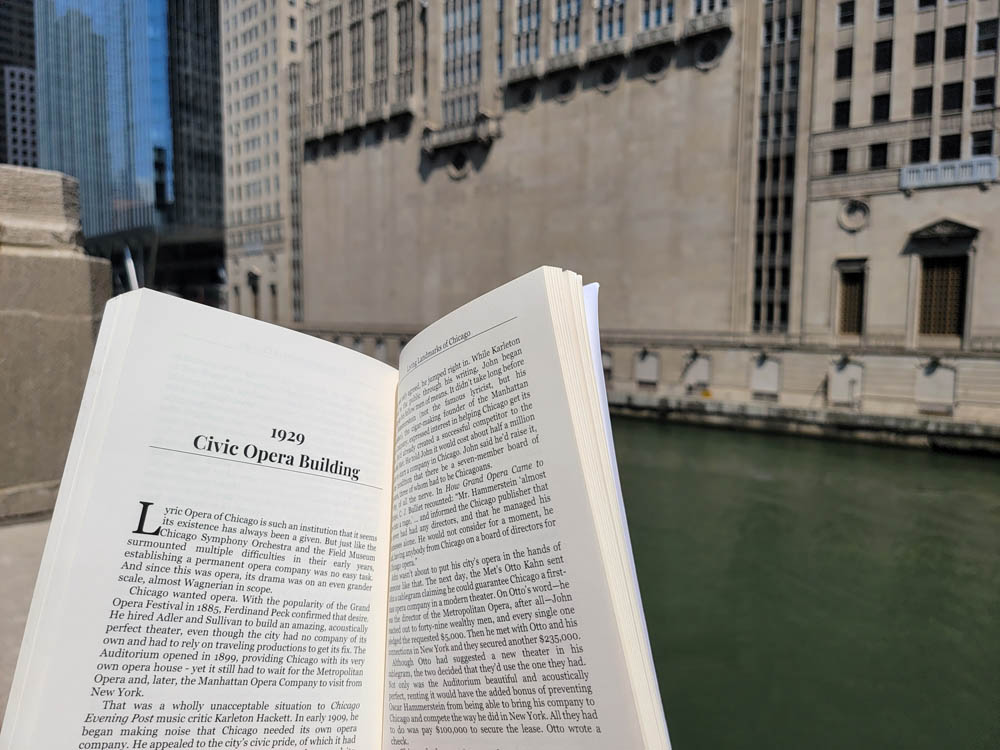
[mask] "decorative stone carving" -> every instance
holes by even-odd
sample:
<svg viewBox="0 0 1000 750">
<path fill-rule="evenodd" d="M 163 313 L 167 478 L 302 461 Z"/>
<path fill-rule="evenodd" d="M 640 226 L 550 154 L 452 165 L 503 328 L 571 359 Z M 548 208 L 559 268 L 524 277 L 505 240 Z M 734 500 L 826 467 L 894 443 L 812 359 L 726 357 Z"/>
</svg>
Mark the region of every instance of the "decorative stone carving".
<svg viewBox="0 0 1000 750">
<path fill-rule="evenodd" d="M 979 229 L 951 219 L 941 219 L 912 233 L 911 238 L 918 240 L 928 239 L 937 240 L 966 239 L 974 238 L 979 234 Z"/>
<path fill-rule="evenodd" d="M 864 200 L 851 198 L 844 201 L 843 202 L 837 216 L 837 220 L 840 227 L 845 231 L 852 233 L 860 231 L 868 226 L 870 219 L 870 205 Z"/>
</svg>

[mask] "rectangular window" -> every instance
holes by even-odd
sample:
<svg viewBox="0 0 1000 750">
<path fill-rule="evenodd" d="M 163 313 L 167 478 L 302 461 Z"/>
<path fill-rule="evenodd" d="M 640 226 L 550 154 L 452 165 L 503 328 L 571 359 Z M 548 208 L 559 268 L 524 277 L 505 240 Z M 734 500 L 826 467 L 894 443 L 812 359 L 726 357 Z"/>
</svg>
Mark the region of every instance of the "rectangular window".
<svg viewBox="0 0 1000 750">
<path fill-rule="evenodd" d="M 380 107 L 388 103 L 388 76 L 389 66 L 388 33 L 388 12 L 384 9 L 375 12 L 372 16 L 373 46 L 373 79 L 371 87 L 372 95 L 372 106 Z"/>
<path fill-rule="evenodd" d="M 854 0 L 841 0 L 838 6 L 838 22 L 840 26 L 849 26 L 854 24 L 855 8 L 855 4 Z"/>
<path fill-rule="evenodd" d="M 923 116 L 930 115 L 932 110 L 932 97 L 933 89 L 929 87 L 913 89 L 913 101 L 912 112 L 913 116 Z"/>
<path fill-rule="evenodd" d="M 942 88 L 942 110 L 945 112 L 961 110 L 963 97 L 963 86 L 962 82 L 955 82 L 946 84 Z"/>
<path fill-rule="evenodd" d="M 831 150 L 831 174 L 845 174 L 848 170 L 848 149 L 844 148 Z"/>
<path fill-rule="evenodd" d="M 892 66 L 893 43 L 891 39 L 876 42 L 874 46 L 874 72 L 880 72 L 891 70 Z"/>
<path fill-rule="evenodd" d="M 911 140 L 910 146 L 910 164 L 927 163 L 930 159 L 930 138 L 918 138 Z"/>
<path fill-rule="evenodd" d="M 559 54 L 578 49 L 580 40 L 580 0 L 557 0 L 552 24 L 553 30 L 553 54 Z M 643 26 L 647 29 L 660 26 L 664 23 L 663 0 L 645 0 L 643 8 Z"/>
<path fill-rule="evenodd" d="M 873 96 L 872 103 L 872 119 L 873 123 L 886 122 L 890 120 L 890 95 L 887 93 Z"/>
<path fill-rule="evenodd" d="M 328 38 L 329 46 L 330 70 L 330 91 L 331 95 L 329 116 L 336 119 L 343 117 L 343 103 L 342 99 L 343 81 L 342 33 L 339 28 L 339 15 L 338 17 L 338 28 L 331 32 Z"/>
<path fill-rule="evenodd" d="M 594 0 L 594 9 L 595 40 L 599 42 L 624 36 L 625 30 L 625 0 Z"/>
<path fill-rule="evenodd" d="M 836 79 L 839 80 L 851 77 L 853 70 L 853 46 L 836 50 Z"/>
<path fill-rule="evenodd" d="M 801 34 L 801 14 L 795 14 L 790 17 L 789 22 L 789 40 L 796 40 L 800 38 Z"/>
<path fill-rule="evenodd" d="M 933 63 L 935 46 L 935 31 L 928 31 L 930 32 L 918 33 L 915 38 L 915 42 L 914 65 L 920 65 Z"/>
<path fill-rule="evenodd" d="M 1000 26 L 998 19 L 992 19 L 978 22 L 977 27 L 977 52 L 993 52 L 997 51 L 998 45 L 998 26 Z"/>
<path fill-rule="evenodd" d="M 888 144 L 884 142 L 880 143 L 871 144 L 869 148 L 869 165 L 870 169 L 885 169 L 888 165 L 887 152 L 888 148 Z"/>
<path fill-rule="evenodd" d="M 403 101 L 412 94 L 414 89 L 414 9 L 413 0 L 401 0 L 396 4 L 397 16 L 397 70 L 396 95 L 398 100 Z"/>
<path fill-rule="evenodd" d="M 863 329 L 863 319 L 865 288 L 865 272 L 863 263 L 844 264 L 840 271 L 840 309 L 839 332 L 843 334 L 861 335 Z"/>
<path fill-rule="evenodd" d="M 769 134 L 769 119 L 767 114 L 762 114 L 760 118 L 760 139 L 766 139 Z"/>
<path fill-rule="evenodd" d="M 850 125 L 850 100 L 841 100 L 834 103 L 833 124 L 834 128 L 839 129 L 848 128 Z"/>
<path fill-rule="evenodd" d="M 674 0 L 644 0 L 643 13 L 643 20 L 644 28 L 652 28 L 661 26 L 665 24 L 673 23 L 675 18 L 674 5 Z M 575 15 L 579 16 L 579 4 L 578 0 L 574 0 L 577 6 Z"/>
<path fill-rule="evenodd" d="M 961 136 L 958 134 L 941 135 L 940 142 L 940 147 L 939 160 L 943 161 L 956 160 L 960 159 L 961 151 Z"/>
<path fill-rule="evenodd" d="M 921 9 L 935 8 L 938 0 L 918 0 L 918 8 Z"/>
<path fill-rule="evenodd" d="M 352 116 L 360 116 L 364 110 L 364 78 L 365 74 L 364 39 L 364 22 L 359 20 L 351 24 L 349 29 L 350 39 L 350 74 L 349 111 Z"/>
<path fill-rule="evenodd" d="M 946 60 L 960 58 L 964 57 L 965 52 L 966 34 L 966 29 L 965 25 L 952 26 L 945 30 L 945 44 L 944 57 Z"/>
<path fill-rule="evenodd" d="M 923 257 L 922 262 L 920 313 L 920 334 L 963 336 L 966 288 L 967 284 L 967 259 L 964 255 L 954 257 Z"/>
<path fill-rule="evenodd" d="M 886 18 L 894 15 L 894 0 L 878 0 L 877 9 L 877 14 L 879 18 Z"/>
<path fill-rule="evenodd" d="M 975 107 L 992 107 L 995 102 L 995 93 L 996 81 L 995 77 L 987 77 L 975 79 L 974 102 Z"/>
<path fill-rule="evenodd" d="M 993 130 L 985 130 L 983 131 L 977 131 L 972 133 L 972 139 L 971 152 L 973 156 L 982 155 L 991 155 L 993 150 Z"/>
<path fill-rule="evenodd" d="M 517 14 L 514 38 L 515 66 L 522 66 L 533 62 L 539 58 L 540 11 L 540 4 L 538 0 L 519 0 L 517 4 Z M 596 23 L 595 31 L 598 41 L 604 39 L 604 30 L 605 19 Z M 604 9 L 603 13 L 613 15 L 609 2 L 608 7 Z M 453 44 L 456 49 L 459 43 L 457 39 Z"/>
</svg>

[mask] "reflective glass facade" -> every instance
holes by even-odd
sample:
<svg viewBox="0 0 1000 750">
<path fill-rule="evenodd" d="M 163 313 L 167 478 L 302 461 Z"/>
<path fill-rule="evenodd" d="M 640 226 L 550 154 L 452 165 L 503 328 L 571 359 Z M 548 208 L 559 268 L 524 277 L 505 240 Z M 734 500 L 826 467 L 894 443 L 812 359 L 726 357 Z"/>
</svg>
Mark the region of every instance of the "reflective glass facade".
<svg viewBox="0 0 1000 750">
<path fill-rule="evenodd" d="M 65 172 L 80 179 L 83 229 L 88 238 L 140 227 L 159 227 L 172 224 L 222 226 L 221 137 L 218 86 L 218 28 L 214 4 L 209 0 L 36 0 L 37 74 L 40 166 Z M 200 201 L 179 200 L 176 169 L 178 151 L 184 151 L 184 187 L 198 187 Z M 174 98 L 197 99 L 197 105 L 178 108 Z M 179 129 L 172 115 L 180 110 L 186 114 Z M 191 76 L 190 69 L 196 68 L 201 75 Z M 203 166 L 205 175 L 194 174 Z"/>
</svg>

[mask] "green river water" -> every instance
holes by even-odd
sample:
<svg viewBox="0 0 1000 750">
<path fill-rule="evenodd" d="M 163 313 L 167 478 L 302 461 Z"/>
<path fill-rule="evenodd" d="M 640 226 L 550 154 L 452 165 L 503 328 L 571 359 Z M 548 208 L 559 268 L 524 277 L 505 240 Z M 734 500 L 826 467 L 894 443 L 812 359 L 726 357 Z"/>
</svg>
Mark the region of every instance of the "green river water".
<svg viewBox="0 0 1000 750">
<path fill-rule="evenodd" d="M 637 570 L 671 740 L 676 749 L 876 748 L 1000 750 L 1000 460 L 617 419 L 614 432 Z"/>
</svg>

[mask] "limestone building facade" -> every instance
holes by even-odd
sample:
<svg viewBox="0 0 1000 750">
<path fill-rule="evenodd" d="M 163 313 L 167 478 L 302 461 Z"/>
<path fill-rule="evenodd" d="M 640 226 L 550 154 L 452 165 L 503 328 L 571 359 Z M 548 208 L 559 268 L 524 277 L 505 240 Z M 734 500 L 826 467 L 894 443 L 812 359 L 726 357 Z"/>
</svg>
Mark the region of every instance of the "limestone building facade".
<svg viewBox="0 0 1000 750">
<path fill-rule="evenodd" d="M 220 0 L 220 13 L 224 125 L 226 256 L 229 310 L 284 324 L 302 319 L 302 290 L 300 225 L 302 141 L 299 123 L 301 27 L 304 0 Z"/>
<path fill-rule="evenodd" d="M 621 404 L 701 413 L 747 403 L 766 416 L 798 410 L 810 419 L 869 414 L 944 425 L 1000 423 L 1000 233 L 997 152 L 998 0 L 447 0 L 422 4 L 408 0 L 321 0 L 306 6 L 303 70 L 303 326 L 390 358 L 409 333 L 484 291 L 545 262 L 571 268 L 602 284 L 602 329 L 611 399 Z"/>
</svg>

